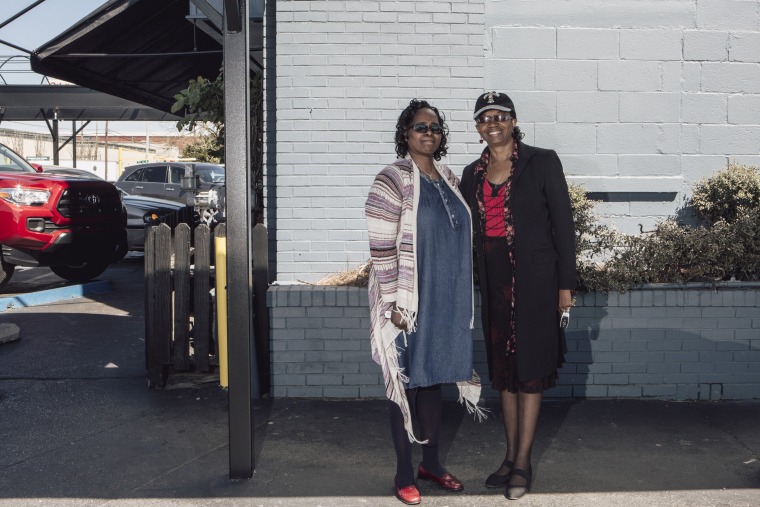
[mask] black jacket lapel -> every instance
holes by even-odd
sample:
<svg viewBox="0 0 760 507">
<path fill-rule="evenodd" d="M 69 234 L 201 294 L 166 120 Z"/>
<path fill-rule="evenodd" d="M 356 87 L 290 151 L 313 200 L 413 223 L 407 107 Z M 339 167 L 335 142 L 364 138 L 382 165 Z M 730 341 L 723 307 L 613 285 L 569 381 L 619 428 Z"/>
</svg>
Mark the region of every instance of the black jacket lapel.
<svg viewBox="0 0 760 507">
<path fill-rule="evenodd" d="M 518 147 L 518 160 L 517 165 L 515 169 L 515 173 L 513 177 L 513 183 L 519 179 L 528 163 L 530 159 L 536 152 L 535 148 L 531 146 L 527 145 L 522 142 L 519 142 Z"/>
</svg>

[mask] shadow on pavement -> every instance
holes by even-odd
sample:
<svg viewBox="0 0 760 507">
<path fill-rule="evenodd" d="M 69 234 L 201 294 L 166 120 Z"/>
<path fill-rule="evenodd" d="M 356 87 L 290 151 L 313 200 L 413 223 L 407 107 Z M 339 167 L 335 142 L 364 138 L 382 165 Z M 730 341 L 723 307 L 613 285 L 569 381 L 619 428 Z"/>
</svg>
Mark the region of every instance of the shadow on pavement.
<svg viewBox="0 0 760 507">
<path fill-rule="evenodd" d="M 106 274 L 114 285 L 113 293 L 3 313 L 0 320 L 16 322 L 21 328 L 21 340 L 0 346 L 0 505 L 220 505 L 286 506 L 295 505 L 400 505 L 392 495 L 395 458 L 388 425 L 387 401 L 275 399 L 254 402 L 254 479 L 247 481 L 229 481 L 227 397 L 215 375 L 186 374 L 170 376 L 166 390 L 149 390 L 144 367 L 142 273 L 139 263 L 113 265 Z M 534 486 L 524 505 L 755 505 L 760 485 L 760 402 L 669 402 L 650 400 L 545 400 L 534 451 Z M 504 438 L 497 400 L 491 400 L 492 418 L 479 424 L 453 401 L 446 401 L 441 451 L 446 467 L 467 485 L 464 494 L 450 495 L 425 482 L 420 484 L 425 506 L 504 505 L 503 491 L 486 489 L 482 482 L 503 458 Z"/>
</svg>

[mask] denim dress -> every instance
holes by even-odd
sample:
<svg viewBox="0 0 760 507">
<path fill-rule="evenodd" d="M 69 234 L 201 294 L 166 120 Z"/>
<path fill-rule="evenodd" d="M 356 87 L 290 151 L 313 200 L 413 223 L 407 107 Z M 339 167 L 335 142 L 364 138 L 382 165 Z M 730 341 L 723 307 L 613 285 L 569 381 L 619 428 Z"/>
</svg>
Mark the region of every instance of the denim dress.
<svg viewBox="0 0 760 507">
<path fill-rule="evenodd" d="M 472 314 L 472 255 L 470 217 L 465 205 L 453 192 L 442 178 L 434 182 L 420 172 L 420 197 L 417 212 L 417 236 L 416 240 L 419 300 L 416 331 L 407 335 L 407 347 L 402 333 L 397 337 L 396 343 L 400 351 L 399 364 L 410 381 L 404 385 L 406 389 L 470 380 L 472 376 L 472 332 L 470 325 Z"/>
</svg>

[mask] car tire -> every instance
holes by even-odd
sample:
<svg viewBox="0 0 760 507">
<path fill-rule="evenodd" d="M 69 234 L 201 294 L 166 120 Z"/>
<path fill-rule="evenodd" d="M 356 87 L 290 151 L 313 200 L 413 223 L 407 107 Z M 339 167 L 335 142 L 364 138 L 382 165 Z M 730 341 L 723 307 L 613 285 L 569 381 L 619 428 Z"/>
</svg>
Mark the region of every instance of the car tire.
<svg viewBox="0 0 760 507">
<path fill-rule="evenodd" d="M 121 260 L 126 256 L 130 249 L 129 248 L 128 239 L 125 233 L 124 239 L 120 240 L 116 247 L 114 258 L 114 262 L 117 262 Z"/>
<path fill-rule="evenodd" d="M 7 284 L 10 280 L 14 272 L 15 268 L 14 264 L 7 263 L 3 260 L 0 254 L 0 288 Z"/>
<path fill-rule="evenodd" d="M 105 271 L 109 264 L 99 260 L 97 261 L 85 261 L 77 265 L 69 264 L 53 265 L 49 267 L 56 275 L 66 280 L 73 282 L 85 282 L 97 277 Z"/>
</svg>

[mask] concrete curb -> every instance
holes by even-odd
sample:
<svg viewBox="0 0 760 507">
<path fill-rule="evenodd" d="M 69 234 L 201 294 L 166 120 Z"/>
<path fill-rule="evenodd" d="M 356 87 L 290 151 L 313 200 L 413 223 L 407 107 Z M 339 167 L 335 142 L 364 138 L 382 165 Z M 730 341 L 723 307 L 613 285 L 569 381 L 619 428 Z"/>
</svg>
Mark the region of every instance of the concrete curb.
<svg viewBox="0 0 760 507">
<path fill-rule="evenodd" d="M 0 326 L 0 344 L 5 343 L 11 342 L 19 339 L 20 329 L 16 324 L 10 323 L 2 323 Z"/>
<path fill-rule="evenodd" d="M 10 310 L 21 308 L 46 304 L 67 299 L 71 299 L 111 292 L 113 289 L 111 282 L 106 280 L 95 280 L 90 282 L 52 289 L 0 298 L 0 313 Z"/>
</svg>

